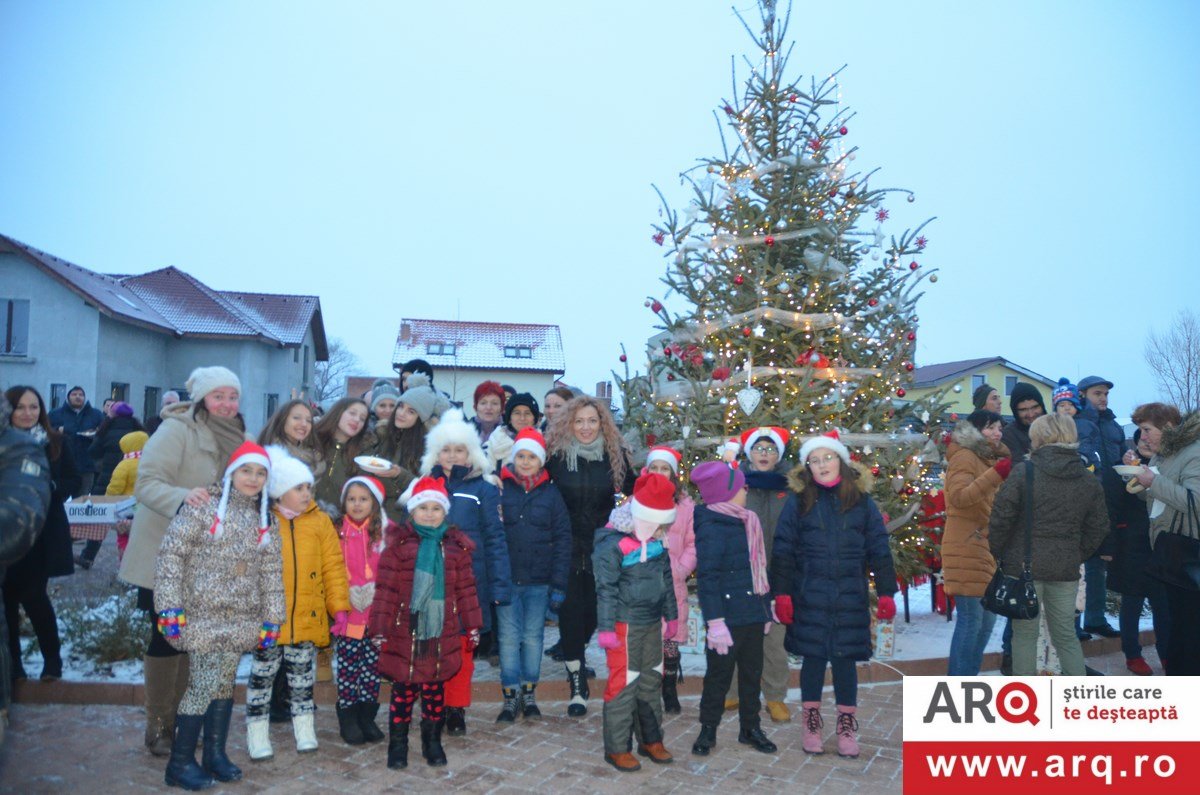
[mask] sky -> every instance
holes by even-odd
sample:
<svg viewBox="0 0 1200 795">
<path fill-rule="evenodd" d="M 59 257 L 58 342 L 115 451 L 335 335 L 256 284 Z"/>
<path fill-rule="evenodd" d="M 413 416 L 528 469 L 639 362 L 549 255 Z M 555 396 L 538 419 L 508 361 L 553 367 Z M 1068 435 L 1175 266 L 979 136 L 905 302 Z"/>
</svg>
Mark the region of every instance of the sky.
<svg viewBox="0 0 1200 795">
<path fill-rule="evenodd" d="M 755 3 L 700 0 L 538 2 L 173 3 L 0 1 L 0 232 L 98 272 L 137 273 L 173 264 L 218 289 L 317 294 L 329 336 L 343 338 L 371 374 L 387 374 L 400 317 L 551 323 L 563 329 L 568 381 L 590 390 L 614 368 L 623 342 L 637 365 L 655 322 L 643 301 L 663 293 L 664 251 L 651 241 L 660 187 L 676 208 L 687 201 L 677 175 L 722 148 L 713 114 L 732 95 L 731 66 L 757 51 L 732 10 L 756 20 Z M 792 74 L 822 77 L 841 67 L 842 101 L 856 112 L 847 142 L 860 146 L 856 166 L 882 169 L 873 182 L 914 190 L 914 204 L 892 202 L 889 234 L 933 216 L 924 263 L 942 269 L 919 306 L 918 365 L 996 355 L 1052 378 L 1099 374 L 1117 383 L 1110 399 L 1119 416 L 1157 394 L 1142 353 L 1146 333 L 1196 301 L 1200 277 L 1187 252 L 1200 167 L 1200 4 L 1188 2 L 814 2 L 796 1 L 791 12 Z"/>
</svg>

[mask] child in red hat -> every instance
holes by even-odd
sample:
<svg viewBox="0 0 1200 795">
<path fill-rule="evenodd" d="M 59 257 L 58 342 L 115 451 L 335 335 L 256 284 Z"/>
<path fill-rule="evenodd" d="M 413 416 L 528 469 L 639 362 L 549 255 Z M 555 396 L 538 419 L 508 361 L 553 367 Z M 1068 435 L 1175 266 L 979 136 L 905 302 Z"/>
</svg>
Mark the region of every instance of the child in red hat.
<svg viewBox="0 0 1200 795">
<path fill-rule="evenodd" d="M 443 766 L 448 763 L 440 740 L 445 722 L 445 682 L 462 668 L 463 658 L 478 641 L 482 618 L 472 566 L 472 542 L 463 532 L 445 522 L 450 503 L 443 479 L 423 477 L 414 484 L 406 504 L 411 520 L 395 531 L 381 557 L 369 625 L 372 642 L 380 648 L 379 673 L 392 681 L 387 766 L 392 769 L 407 768 L 409 728 L 416 697 L 422 700 L 421 740 L 423 757 L 430 766 Z M 464 644 L 459 637 L 464 630 L 471 642 Z"/>
<path fill-rule="evenodd" d="M 661 694 L 664 626 L 667 637 L 676 634 L 678 614 L 665 534 L 676 516 L 675 485 L 661 475 L 645 472 L 636 481 L 632 499 L 612 511 L 607 526 L 596 531 L 592 560 L 597 592 L 598 644 L 606 651 L 609 676 L 604 696 L 603 721 L 605 760 L 621 772 L 634 772 L 642 767 L 630 751 L 635 719 L 640 723 L 638 753 L 659 765 L 674 761 L 663 745 Z"/>
</svg>

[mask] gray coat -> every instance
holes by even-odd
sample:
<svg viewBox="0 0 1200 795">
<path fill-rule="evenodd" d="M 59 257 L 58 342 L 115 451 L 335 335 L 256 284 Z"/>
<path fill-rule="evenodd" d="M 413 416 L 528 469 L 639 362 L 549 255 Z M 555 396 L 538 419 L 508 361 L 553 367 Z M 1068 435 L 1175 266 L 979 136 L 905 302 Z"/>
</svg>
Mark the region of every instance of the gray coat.
<svg viewBox="0 0 1200 795">
<path fill-rule="evenodd" d="M 1164 510 L 1150 521 L 1150 544 L 1152 548 L 1159 533 L 1170 531 L 1173 525 L 1178 524 L 1184 528 L 1188 528 L 1187 509 L 1187 491 L 1191 490 L 1198 511 L 1200 511 L 1200 412 L 1195 412 L 1185 417 L 1178 427 L 1164 429 L 1159 454 L 1155 456 L 1151 463 L 1159 468 L 1159 472 L 1146 492 L 1153 508 L 1153 500 L 1163 504 Z"/>
<path fill-rule="evenodd" d="M 995 497 L 989 523 L 989 544 L 992 554 L 1004 565 L 1006 573 L 1018 573 L 1023 561 L 1024 529 L 1025 467 L 1034 466 L 1034 490 L 1032 544 L 1032 571 L 1035 581 L 1074 581 L 1079 579 L 1079 565 L 1096 551 L 1109 531 L 1108 514 L 1103 490 L 1098 480 L 1085 468 L 1074 444 L 1050 444 L 1033 451 L 1028 460 L 1014 465 L 1009 477 L 1001 486 Z"/>
<path fill-rule="evenodd" d="M 600 631 L 614 631 L 616 622 L 638 625 L 652 624 L 664 620 L 678 619 L 669 555 L 664 545 L 659 553 L 643 562 L 635 561 L 628 565 L 624 564 L 625 554 L 620 547 L 622 539 L 633 539 L 629 508 L 628 503 L 614 510 L 609 525 L 596 531 L 592 562 L 597 594 L 597 626 Z"/>
</svg>

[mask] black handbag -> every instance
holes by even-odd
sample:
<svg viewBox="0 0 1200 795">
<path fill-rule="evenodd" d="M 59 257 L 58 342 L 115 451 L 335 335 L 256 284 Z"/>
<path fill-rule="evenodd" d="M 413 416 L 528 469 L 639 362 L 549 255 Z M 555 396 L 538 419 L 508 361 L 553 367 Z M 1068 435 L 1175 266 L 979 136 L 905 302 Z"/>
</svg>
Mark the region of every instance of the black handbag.
<svg viewBox="0 0 1200 795">
<path fill-rule="evenodd" d="M 1193 493 L 1187 489 L 1187 513 L 1177 513 L 1170 530 L 1160 532 L 1155 541 L 1151 560 L 1146 569 L 1147 574 L 1168 584 L 1185 590 L 1200 591 L 1200 522 L 1200 517 Z"/>
<path fill-rule="evenodd" d="M 1024 522 L 1024 554 L 1022 570 L 1018 576 L 1005 575 L 1002 564 L 998 564 L 995 572 L 985 591 L 982 601 L 983 608 L 998 615 L 1012 619 L 1033 619 L 1039 615 L 1039 603 L 1031 571 L 1033 503 L 1033 462 L 1027 462 L 1025 467 Z"/>
</svg>

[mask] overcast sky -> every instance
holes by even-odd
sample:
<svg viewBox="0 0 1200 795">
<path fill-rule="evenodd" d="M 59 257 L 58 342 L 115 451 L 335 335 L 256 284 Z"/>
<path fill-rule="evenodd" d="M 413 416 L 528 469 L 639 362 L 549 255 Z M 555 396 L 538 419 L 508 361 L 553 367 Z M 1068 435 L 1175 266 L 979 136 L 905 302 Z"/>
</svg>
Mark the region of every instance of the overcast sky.
<svg viewBox="0 0 1200 795">
<path fill-rule="evenodd" d="M 576 2 L 137 3 L 0 0 L 0 231 L 96 271 L 132 273 L 174 264 L 216 288 L 318 294 L 329 335 L 344 338 L 373 374 L 387 373 L 401 316 L 557 323 L 563 328 L 569 381 L 589 389 L 617 365 L 620 342 L 640 356 L 653 321 L 643 299 L 661 293 L 662 250 L 649 240 L 658 206 L 652 183 L 682 207 L 677 174 L 721 148 L 712 113 L 731 94 L 730 59 L 755 50 L 726 2 L 703 0 Z M 842 100 L 856 111 L 848 141 L 861 147 L 856 165 L 883 169 L 873 183 L 915 190 L 916 203 L 892 202 L 888 232 L 936 215 L 924 263 L 943 269 L 920 306 L 918 365 L 998 354 L 1050 377 L 1101 374 L 1116 382 L 1112 405 L 1119 415 L 1156 394 L 1141 352 L 1146 331 L 1198 300 L 1200 281 L 1191 250 L 1200 162 L 1200 4 L 1189 2 L 1026 2 L 988 4 L 953 2 L 796 2 L 791 21 L 793 73 L 823 76 L 843 65 Z M 754 3 L 735 4 L 753 19 Z"/>
</svg>

